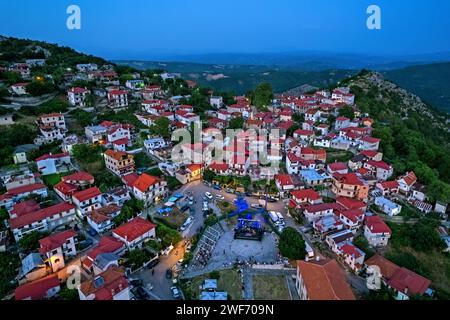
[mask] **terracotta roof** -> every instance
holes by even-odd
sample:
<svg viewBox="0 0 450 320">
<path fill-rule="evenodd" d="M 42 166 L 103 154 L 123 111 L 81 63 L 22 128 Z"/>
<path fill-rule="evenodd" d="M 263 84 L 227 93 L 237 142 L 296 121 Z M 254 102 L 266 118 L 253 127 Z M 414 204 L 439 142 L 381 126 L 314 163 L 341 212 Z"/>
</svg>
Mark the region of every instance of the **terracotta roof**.
<svg viewBox="0 0 450 320">
<path fill-rule="evenodd" d="M 347 164 L 342 162 L 336 162 L 328 165 L 331 171 L 340 171 L 348 169 Z"/>
<path fill-rule="evenodd" d="M 314 262 L 298 261 L 297 263 L 299 271 L 305 285 L 309 301 L 310 300 L 355 300 L 354 294 L 351 290 L 349 285 L 346 281 L 344 273 L 335 260 L 324 260 L 319 262 Z"/>
<path fill-rule="evenodd" d="M 134 187 L 140 191 L 146 193 L 150 186 L 151 186 L 155 184 L 160 181 L 159 178 L 152 176 L 146 173 L 144 173 L 133 183 L 133 187 Z"/>
<path fill-rule="evenodd" d="M 76 172 L 76 173 L 66 176 L 62 177 L 62 181 L 90 181 L 94 180 L 94 177 L 90 174 L 86 172 Z"/>
<path fill-rule="evenodd" d="M 336 173 L 332 175 L 334 176 L 333 177 L 341 183 L 351 185 L 356 185 L 363 186 L 364 184 L 358 177 L 355 173 L 341 174 Z"/>
<path fill-rule="evenodd" d="M 415 295 L 419 294 L 420 295 L 424 294 L 429 287 L 431 283 L 431 281 L 419 275 L 408 269 L 404 268 L 399 268 L 393 275 L 388 282 L 388 285 L 393 288 L 408 295 Z"/>
<path fill-rule="evenodd" d="M 381 275 L 386 279 L 390 279 L 394 274 L 400 267 L 395 264 L 389 260 L 380 255 L 375 255 L 365 261 L 365 265 L 370 266 L 378 266 L 380 269 Z"/>
<path fill-rule="evenodd" d="M 348 210 L 357 209 L 363 209 L 367 208 L 367 204 L 366 204 L 363 202 L 355 199 L 344 197 L 338 197 L 336 200 L 337 203 L 341 205 L 346 209 Z"/>
<path fill-rule="evenodd" d="M 128 153 L 120 151 L 116 151 L 109 149 L 105 152 L 105 155 L 118 161 L 119 161 L 127 157 L 128 157 Z"/>
<path fill-rule="evenodd" d="M 400 178 L 407 182 L 405 183 L 409 186 L 413 186 L 412 185 L 417 182 L 417 177 L 413 171 L 409 172 L 404 176 Z"/>
<path fill-rule="evenodd" d="M 144 234 L 155 228 L 157 226 L 140 217 L 138 217 L 125 224 L 120 226 L 112 231 L 115 234 L 122 238 L 128 240 L 126 241 L 131 242 L 138 238 Z"/>
<path fill-rule="evenodd" d="M 291 177 L 291 176 L 286 174 L 282 175 L 278 174 L 280 175 L 275 175 L 275 180 L 277 180 L 279 182 L 281 186 L 285 186 L 294 185 L 293 181 Z"/>
<path fill-rule="evenodd" d="M 128 282 L 124 274 L 123 270 L 116 267 L 112 267 L 101 273 L 93 279 L 89 281 L 81 283 L 80 290 L 86 297 L 94 294 L 95 297 L 94 300 L 112 300 L 115 295 L 119 293 L 128 288 Z M 100 279 L 101 277 L 102 281 L 95 281 Z"/>
<path fill-rule="evenodd" d="M 30 213 L 14 219 L 9 220 L 9 222 L 11 229 L 16 229 L 30 224 L 34 222 L 40 221 L 53 216 L 61 213 L 71 211 L 69 210 L 75 209 L 75 206 L 69 203 L 59 203 L 59 204 Z"/>
<path fill-rule="evenodd" d="M 95 259 L 99 254 L 104 253 L 113 253 L 119 250 L 124 247 L 124 244 L 119 240 L 111 236 L 103 236 L 99 241 L 99 242 L 96 247 L 95 247 L 87 254 L 88 260 L 95 260 Z M 85 261 L 84 259 L 83 264 L 86 264 L 86 259 Z"/>
<path fill-rule="evenodd" d="M 72 88 L 68 91 L 76 94 L 80 94 L 83 93 L 90 91 L 85 88 L 75 87 L 73 88 Z"/>
<path fill-rule="evenodd" d="M 47 188 L 44 184 L 40 183 L 36 183 L 38 184 L 34 184 L 18 187 L 19 188 L 10 189 L 6 194 L 11 196 L 15 196 L 29 192 L 30 192 L 42 189 L 47 189 Z"/>
<path fill-rule="evenodd" d="M 60 192 L 66 196 L 70 196 L 77 191 L 78 191 L 78 187 L 76 186 L 63 181 L 60 182 L 54 186 L 54 189 Z"/>
<path fill-rule="evenodd" d="M 41 300 L 46 297 L 47 291 L 60 285 L 60 282 L 56 274 L 38 280 L 30 283 L 25 284 L 20 286 L 15 289 L 15 300 L 24 300 L 28 299 L 35 300 Z"/>
<path fill-rule="evenodd" d="M 209 165 L 209 169 L 219 171 L 227 171 L 229 169 L 229 165 L 226 163 L 215 163 L 215 162 Z"/>
<path fill-rule="evenodd" d="M 40 205 L 33 199 L 32 199 L 13 205 L 11 212 L 12 215 L 16 215 L 18 217 L 22 216 L 26 214 L 40 210 Z"/>
<path fill-rule="evenodd" d="M 81 191 L 74 194 L 73 197 L 81 202 L 83 202 L 87 200 L 101 195 L 102 194 L 100 190 L 96 187 L 91 187 L 93 188 L 86 189 Z"/>
<path fill-rule="evenodd" d="M 321 198 L 320 196 L 315 190 L 311 189 L 306 189 L 302 190 L 298 190 L 292 191 L 289 193 L 294 197 L 298 199 L 303 199 L 307 198 L 309 200 L 318 200 Z"/>
<path fill-rule="evenodd" d="M 70 229 L 59 233 L 53 234 L 49 236 L 39 240 L 40 247 L 39 250 L 40 253 L 43 254 L 60 247 L 69 239 L 76 236 L 77 234 L 74 230 Z"/>
<path fill-rule="evenodd" d="M 391 230 L 383 220 L 378 216 L 367 216 L 365 219 L 365 224 L 369 229 L 373 233 L 387 233 L 391 234 Z"/>
<path fill-rule="evenodd" d="M 382 182 L 381 185 L 383 189 L 396 189 L 400 186 L 399 185 L 397 181 L 385 181 L 387 182 Z"/>
<path fill-rule="evenodd" d="M 66 157 L 70 157 L 69 153 L 65 152 L 67 153 L 53 154 L 47 154 L 40 157 L 35 160 L 37 162 L 49 159 L 58 159 Z"/>
</svg>

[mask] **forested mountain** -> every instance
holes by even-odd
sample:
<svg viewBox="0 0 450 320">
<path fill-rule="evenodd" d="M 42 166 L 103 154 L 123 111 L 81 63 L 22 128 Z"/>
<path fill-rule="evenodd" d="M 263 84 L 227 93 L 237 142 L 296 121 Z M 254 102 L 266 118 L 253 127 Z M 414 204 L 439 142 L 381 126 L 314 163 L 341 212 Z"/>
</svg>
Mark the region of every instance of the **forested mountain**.
<svg viewBox="0 0 450 320">
<path fill-rule="evenodd" d="M 419 96 L 427 102 L 439 109 L 450 113 L 450 63 L 437 63 L 433 64 L 410 66 L 402 69 L 394 70 L 385 72 L 385 77 Z"/>
<path fill-rule="evenodd" d="M 382 140 L 381 147 L 386 161 L 393 164 L 397 174 L 401 174 L 408 170 L 414 170 L 420 181 L 428 186 L 427 195 L 436 200 L 450 202 L 450 157 L 450 136 L 449 115 L 435 110 L 424 102 L 417 96 L 391 82 L 387 81 L 380 73 L 363 71 L 356 76 L 345 80 L 342 84 L 348 84 L 356 97 L 356 105 L 364 112 L 368 112 L 376 121 L 374 135 Z"/>
</svg>

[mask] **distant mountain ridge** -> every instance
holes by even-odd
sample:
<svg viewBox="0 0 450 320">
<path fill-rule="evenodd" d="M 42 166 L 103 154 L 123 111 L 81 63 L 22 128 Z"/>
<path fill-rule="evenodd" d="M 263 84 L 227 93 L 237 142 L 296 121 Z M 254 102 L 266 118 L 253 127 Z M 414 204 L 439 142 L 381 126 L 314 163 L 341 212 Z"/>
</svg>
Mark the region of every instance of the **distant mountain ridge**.
<svg viewBox="0 0 450 320">
<path fill-rule="evenodd" d="M 450 52 L 445 52 L 428 54 L 408 55 L 385 55 L 344 53 L 314 52 L 304 52 L 264 53 L 222 53 L 179 55 L 174 55 L 156 56 L 148 60 L 153 60 L 169 62 L 179 62 L 209 64 L 246 65 L 273 67 L 284 69 L 307 71 L 320 71 L 330 69 L 353 69 L 357 70 L 366 69 L 381 71 L 401 68 L 412 65 L 425 64 L 440 62 L 450 62 Z"/>
<path fill-rule="evenodd" d="M 405 68 L 384 72 L 385 77 L 390 80 L 419 96 L 425 101 L 440 110 L 450 113 L 450 62 L 448 63 L 440 63 L 414 66 L 410 66 Z"/>
</svg>

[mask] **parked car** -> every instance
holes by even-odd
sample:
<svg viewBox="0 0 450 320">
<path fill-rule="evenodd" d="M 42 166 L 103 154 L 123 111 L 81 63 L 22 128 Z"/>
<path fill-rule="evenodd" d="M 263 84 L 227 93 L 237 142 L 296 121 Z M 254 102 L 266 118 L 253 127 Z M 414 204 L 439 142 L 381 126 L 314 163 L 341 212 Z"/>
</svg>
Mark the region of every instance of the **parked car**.
<svg viewBox="0 0 450 320">
<path fill-rule="evenodd" d="M 222 189 L 220 185 L 214 185 L 214 187 L 212 187 L 216 190 L 220 190 L 218 191 L 222 190 Z"/>
<path fill-rule="evenodd" d="M 147 291 L 142 287 L 137 287 L 132 291 L 135 296 L 138 300 L 149 300 L 150 297 Z"/>
<path fill-rule="evenodd" d="M 90 236 L 94 237 L 98 234 L 97 231 L 92 228 L 88 228 L 90 229 L 87 231 Z"/>
<path fill-rule="evenodd" d="M 216 194 L 216 199 L 220 200 L 224 200 L 226 198 L 224 196 L 220 194 Z"/>
<path fill-rule="evenodd" d="M 205 192 L 205 197 L 210 200 L 214 199 L 213 198 L 213 195 L 209 192 Z"/>
<path fill-rule="evenodd" d="M 174 299 L 180 299 L 181 297 L 181 296 L 180 292 L 178 288 L 174 286 L 175 287 L 171 287 L 171 292 Z"/>
<path fill-rule="evenodd" d="M 143 281 L 141 279 L 137 279 L 131 278 L 129 279 L 128 280 L 131 285 L 132 285 L 136 287 L 143 286 Z"/>
<path fill-rule="evenodd" d="M 234 194 L 235 192 L 235 190 L 230 188 L 228 188 L 224 191 L 227 193 Z"/>
<path fill-rule="evenodd" d="M 151 262 L 146 265 L 147 270 L 148 269 L 151 269 L 155 267 L 160 261 L 159 257 L 158 259 L 157 257 L 156 259 L 151 261 Z"/>
<path fill-rule="evenodd" d="M 167 269 L 166 272 L 166 277 L 167 279 L 171 279 L 173 275 L 172 272 L 172 270 L 171 269 Z"/>
</svg>

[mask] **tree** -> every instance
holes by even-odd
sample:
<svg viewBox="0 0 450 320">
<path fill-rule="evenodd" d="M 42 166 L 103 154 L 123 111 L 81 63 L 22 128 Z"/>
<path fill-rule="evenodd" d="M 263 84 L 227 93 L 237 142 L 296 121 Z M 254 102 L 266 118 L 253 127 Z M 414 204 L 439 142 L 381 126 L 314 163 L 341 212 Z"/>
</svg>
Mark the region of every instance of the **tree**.
<svg viewBox="0 0 450 320">
<path fill-rule="evenodd" d="M 166 117 L 159 117 L 159 118 L 155 120 L 153 125 L 150 128 L 151 133 L 160 136 L 164 138 L 170 138 L 170 127 L 169 129 L 170 124 L 170 120 Z"/>
<path fill-rule="evenodd" d="M 260 83 L 256 88 L 253 95 L 252 104 L 256 106 L 259 110 L 267 110 L 267 107 L 271 105 L 274 94 L 273 93 L 272 85 L 269 83 Z"/>
<path fill-rule="evenodd" d="M 298 233 L 295 229 L 291 227 L 286 227 L 283 231 L 280 237 L 279 246 L 280 253 L 285 257 L 289 259 L 296 260 L 301 260 L 305 258 L 306 252 L 306 247 L 305 242 L 302 237 L 300 233 Z"/>
<path fill-rule="evenodd" d="M 181 241 L 182 238 L 180 234 L 175 230 L 165 225 L 161 224 L 159 224 L 156 229 L 156 233 L 157 237 L 161 239 L 161 243 L 163 248 L 165 248 L 172 244 L 173 245 L 174 245 Z"/>
<path fill-rule="evenodd" d="M 345 117 L 350 119 L 351 120 L 352 120 L 356 117 L 355 116 L 354 112 L 353 107 L 347 105 L 339 110 L 339 114 L 341 117 Z"/>
<path fill-rule="evenodd" d="M 13 287 L 11 282 L 17 275 L 18 269 L 21 265 L 20 261 L 19 256 L 8 252 L 0 253 L 0 297 L 2 297 L 10 291 Z"/>
<path fill-rule="evenodd" d="M 216 176 L 214 172 L 210 170 L 206 169 L 208 170 L 204 170 L 203 174 L 203 178 L 205 181 L 212 182 L 215 178 Z"/>
<path fill-rule="evenodd" d="M 228 128 L 231 129 L 243 129 L 244 127 L 244 119 L 242 117 L 238 117 L 230 120 L 229 123 Z"/>
<path fill-rule="evenodd" d="M 39 240 L 48 235 L 46 234 L 35 231 L 32 232 L 27 234 L 22 237 L 19 241 L 19 245 L 22 250 L 27 251 L 32 251 L 38 249 L 40 245 L 39 244 Z"/>
<path fill-rule="evenodd" d="M 39 96 L 50 93 L 54 92 L 56 88 L 53 84 L 45 80 L 38 80 L 30 83 L 27 87 L 27 91 L 30 95 L 35 96 Z"/>
<path fill-rule="evenodd" d="M 79 300 L 79 297 L 78 290 L 74 289 L 70 289 L 66 287 L 68 286 L 64 286 L 60 291 L 59 294 L 59 298 L 65 301 L 75 301 Z"/>
</svg>

